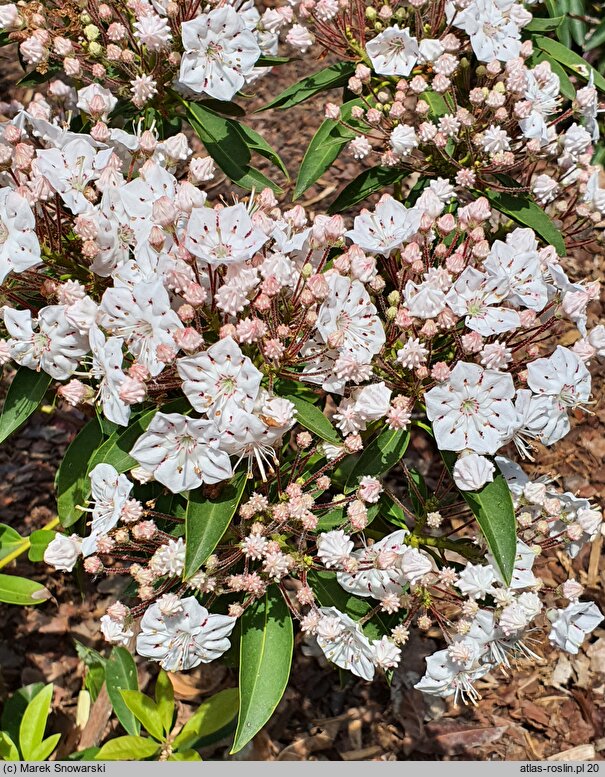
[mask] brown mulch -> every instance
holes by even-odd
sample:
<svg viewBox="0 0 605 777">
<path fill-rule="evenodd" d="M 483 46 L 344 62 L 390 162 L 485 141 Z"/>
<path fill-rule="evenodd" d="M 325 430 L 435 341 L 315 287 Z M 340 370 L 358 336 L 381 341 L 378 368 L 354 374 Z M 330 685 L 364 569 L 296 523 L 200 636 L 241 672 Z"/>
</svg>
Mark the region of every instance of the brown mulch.
<svg viewBox="0 0 605 777">
<path fill-rule="evenodd" d="M 424 657 L 439 647 L 437 632 L 412 638 L 390 686 L 382 680 L 369 684 L 341 674 L 302 653 L 299 635 L 290 684 L 271 722 L 236 759 L 282 760 L 531 759 L 601 759 L 605 751 L 605 628 L 599 628 L 577 656 L 560 655 L 544 643 L 536 647 L 544 661 L 516 666 L 506 675 L 492 675 L 478 684 L 482 697 L 476 707 L 454 707 L 448 702 L 424 697 L 412 688 L 424 671 Z M 76 706 L 85 670 L 76 653 L 74 640 L 101 650 L 106 649 L 99 638 L 98 619 L 115 595 L 113 581 L 96 584 L 47 570 L 42 564 L 32 565 L 23 556 L 9 571 L 34 578 L 48 587 L 54 599 L 34 609 L 0 606 L 4 637 L 0 641 L 0 702 L 21 685 L 39 681 L 55 683 L 53 727 L 63 733 L 60 755 L 65 755 L 83 744 L 80 731 L 75 728 Z M 41 528 L 54 514 L 53 477 L 59 461 L 83 420 L 79 413 L 62 408 L 42 408 L 19 433 L 0 448 L 0 520 L 17 528 L 22 534 Z M 599 364 L 596 370 L 593 415 L 579 415 L 572 431 L 563 442 L 539 455 L 540 467 L 551 472 L 566 489 L 605 503 L 605 368 Z M 279 150 L 290 172 L 297 170 L 308 142 L 322 120 L 324 97 L 319 97 L 286 114 L 275 111 L 251 115 L 248 122 Z M 599 544 L 587 549 L 571 564 L 563 554 L 547 562 L 554 586 L 573 572 L 587 588 L 586 595 L 605 609 L 605 567 Z M 238 683 L 235 669 L 203 667 L 173 678 L 183 718 L 205 698 L 220 689 Z M 329 173 L 301 199 L 312 211 L 325 209 L 339 188 L 360 170 L 344 154 Z M 254 110 L 309 70 L 296 62 L 278 68 L 272 77 L 259 81 L 250 104 Z M 102 698 L 93 709 L 84 737 L 88 745 L 112 732 L 117 724 L 107 722 L 107 707 Z M 603 256 L 585 257 L 580 266 L 567 268 L 573 277 L 601 278 L 605 266 Z M 212 759 L 226 757 L 229 743 L 220 743 L 204 754 Z M 220 178 L 210 190 L 211 196 L 230 192 Z M 150 681 L 149 668 L 140 666 L 140 678 L 143 688 Z M 428 455 L 420 442 L 413 454 L 419 458 Z M 269 166 L 262 159 L 258 167 L 269 174 Z M 593 311 L 594 319 L 602 318 L 603 308 Z"/>
</svg>

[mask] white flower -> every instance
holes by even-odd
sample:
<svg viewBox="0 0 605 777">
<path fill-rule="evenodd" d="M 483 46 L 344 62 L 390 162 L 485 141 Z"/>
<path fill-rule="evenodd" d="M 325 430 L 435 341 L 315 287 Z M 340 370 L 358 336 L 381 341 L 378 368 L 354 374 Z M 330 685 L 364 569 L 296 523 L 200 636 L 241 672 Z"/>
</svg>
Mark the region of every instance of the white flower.
<svg viewBox="0 0 605 777">
<path fill-rule="evenodd" d="M 548 300 L 548 290 L 543 276 L 537 242 L 533 230 L 518 228 L 506 236 L 506 242 L 495 240 L 488 256 L 484 261 L 484 266 L 490 277 L 498 282 L 498 292 L 509 298 L 515 305 L 527 307 L 538 312 L 543 310 Z"/>
<path fill-rule="evenodd" d="M 120 389 L 127 377 L 122 370 L 123 356 L 122 347 L 124 341 L 120 338 L 112 337 L 107 340 L 98 327 L 91 327 L 89 334 L 89 340 L 93 356 L 92 375 L 100 381 L 99 388 L 99 398 L 102 404 L 103 413 L 108 420 L 123 426 L 127 426 L 130 415 L 130 406 L 121 400 L 119 395 Z"/>
<path fill-rule="evenodd" d="M 252 258 L 268 239 L 267 235 L 253 225 L 251 218 L 243 203 L 218 209 L 205 208 L 193 208 L 189 221 L 185 243 L 186 248 L 201 261 L 199 266 L 203 267 L 207 264 L 214 266 L 244 262 Z"/>
<path fill-rule="evenodd" d="M 374 655 L 374 661 L 375 665 L 384 670 L 390 669 L 396 667 L 399 663 L 401 659 L 401 650 L 394 642 L 384 635 L 380 640 L 375 640 L 371 643 Z"/>
<path fill-rule="evenodd" d="M 107 535 L 109 531 L 116 526 L 132 491 L 133 485 L 125 475 L 121 474 L 110 464 L 100 463 L 90 472 L 91 490 L 91 499 L 93 504 L 92 515 L 91 533 L 82 541 L 82 552 L 85 558 L 96 551 L 98 539 Z"/>
<path fill-rule="evenodd" d="M 120 645 L 126 647 L 134 634 L 131 628 L 125 628 L 124 624 L 112 619 L 108 614 L 104 614 L 100 620 L 102 633 L 106 641 L 111 644 Z"/>
<path fill-rule="evenodd" d="M 453 469 L 453 477 L 457 487 L 461 490 L 466 491 L 475 491 L 481 489 L 487 482 L 492 482 L 495 470 L 494 466 L 487 458 L 476 453 L 471 453 L 468 455 L 459 457 Z"/>
<path fill-rule="evenodd" d="M 183 391 L 194 408 L 200 412 L 205 413 L 218 424 L 224 414 L 240 409 L 252 412 L 259 393 L 262 374 L 243 353 L 235 341 L 230 336 L 220 340 L 205 351 L 177 361 L 177 370 L 183 382 Z"/>
<path fill-rule="evenodd" d="M 366 50 L 375 72 L 380 75 L 387 75 L 408 76 L 420 57 L 420 52 L 417 39 L 411 36 L 409 28 L 401 30 L 395 25 L 386 29 L 366 44 Z"/>
<path fill-rule="evenodd" d="M 40 263 L 41 259 L 41 254 L 39 242 L 35 232 L 35 218 L 32 210 L 27 200 L 9 187 L 0 188 L 0 285 L 4 282 L 10 272 L 20 273 Z"/>
<path fill-rule="evenodd" d="M 85 192 L 89 184 L 98 179 L 102 171 L 107 165 L 114 151 L 110 148 L 98 151 L 87 141 L 79 136 L 67 143 L 61 148 L 38 149 L 35 164 L 37 173 L 44 177 L 59 195 L 67 207 L 76 215 L 83 213 L 90 209 L 92 203 L 85 197 Z"/>
<path fill-rule="evenodd" d="M 163 615 L 157 602 L 150 606 L 141 620 L 141 632 L 137 638 L 136 648 L 139 655 L 158 661 L 165 671 L 182 671 L 194 668 L 201 663 L 208 663 L 218 658 L 230 648 L 229 638 L 237 619 L 228 616 L 211 614 L 193 597 L 182 598 L 180 611 L 173 615 Z"/>
<path fill-rule="evenodd" d="M 373 213 L 365 209 L 354 219 L 354 229 L 346 232 L 345 236 L 365 250 L 370 252 L 383 254 L 388 257 L 392 251 L 399 247 L 418 231 L 422 214 L 420 210 L 416 208 L 409 209 L 390 196 L 384 196 L 377 205 Z"/>
<path fill-rule="evenodd" d="M 374 652 L 372 646 L 358 624 L 348 616 L 333 607 L 322 607 L 321 611 L 322 615 L 317 626 L 316 638 L 319 646 L 328 660 L 341 668 L 348 670 L 365 680 L 372 680 L 375 672 L 374 659 Z"/>
<path fill-rule="evenodd" d="M 491 125 L 488 129 L 483 132 L 481 142 L 483 150 L 487 153 L 493 155 L 510 149 L 510 138 L 507 132 L 501 128 L 494 125 Z"/>
<path fill-rule="evenodd" d="M 149 561 L 149 568 L 157 577 L 167 575 L 171 577 L 180 577 L 185 567 L 186 555 L 185 543 L 181 537 L 176 540 L 171 540 L 157 549 Z M 162 604 L 161 611 L 166 614 L 165 608 Z"/>
<path fill-rule="evenodd" d="M 101 120 L 106 121 L 108 116 L 116 106 L 118 101 L 111 91 L 103 87 L 96 83 L 93 83 L 88 86 L 78 90 L 77 95 L 78 98 L 76 107 L 85 113 L 92 115 Z"/>
<path fill-rule="evenodd" d="M 428 391 L 425 396 L 428 417 L 433 423 L 433 429 L 438 446 L 444 450 L 460 451 L 466 449 L 482 454 L 494 454 L 506 438 L 517 417 L 513 402 L 515 391 L 511 375 L 491 370 L 485 370 L 477 365 L 458 361 L 447 380 Z"/>
<path fill-rule="evenodd" d="M 483 598 L 489 594 L 494 592 L 493 584 L 496 580 L 496 573 L 494 567 L 490 565 L 474 565 L 469 562 L 459 574 L 457 586 L 464 595 L 477 599 Z"/>
<path fill-rule="evenodd" d="M 54 538 L 45 549 L 44 556 L 44 561 L 56 569 L 71 572 L 81 552 L 81 538 L 75 534 L 68 536 L 57 533 Z"/>
<path fill-rule="evenodd" d="M 402 157 L 409 155 L 412 150 L 418 146 L 418 140 L 414 128 L 404 124 L 400 124 L 392 131 L 390 138 L 390 143 L 395 153 Z"/>
<path fill-rule="evenodd" d="M 414 687 L 424 693 L 445 697 L 454 695 L 456 702 L 459 696 L 475 701 L 479 696 L 473 686 L 473 682 L 486 674 L 492 669 L 492 664 L 478 662 L 485 648 L 474 640 L 466 639 L 455 643 L 455 650 L 446 649 L 439 651 L 430 656 L 426 660 L 426 672 L 423 677 Z"/>
<path fill-rule="evenodd" d="M 162 344 L 173 350 L 177 349 L 171 333 L 184 326 L 171 306 L 169 296 L 160 280 L 148 283 L 140 283 L 132 290 L 124 286 L 111 287 L 106 290 L 101 301 L 99 323 L 111 333 L 124 338 L 131 352 L 148 370 L 152 376 L 156 376 L 164 369 L 164 364 L 158 356 L 157 350 Z"/>
<path fill-rule="evenodd" d="M 401 594 L 409 579 L 400 566 L 401 557 L 410 550 L 404 541 L 409 531 L 403 529 L 392 533 L 371 545 L 351 553 L 352 557 L 357 560 L 361 571 L 352 574 L 341 572 L 337 574 L 338 583 L 348 592 L 361 597 L 371 597 L 381 600 L 390 594 Z"/>
<path fill-rule="evenodd" d="M 203 482 L 213 484 L 231 477 L 232 471 L 229 455 L 220 448 L 220 434 L 211 422 L 203 419 L 193 419 L 176 413 L 166 414 L 158 412 L 154 417 L 146 432 L 138 439 L 130 454 L 143 468 L 174 493 L 180 493 L 199 487 Z"/>
<path fill-rule="evenodd" d="M 4 322 L 10 337 L 8 341 L 11 357 L 19 364 L 34 370 L 41 369 L 57 380 L 66 380 L 75 371 L 80 360 L 89 350 L 87 339 L 65 318 L 66 307 L 61 305 L 51 305 L 43 308 L 39 311 L 36 330 L 29 310 L 16 310 L 4 307 Z"/>
<path fill-rule="evenodd" d="M 519 56 L 521 48 L 521 44 L 519 27 L 504 13 L 503 9 L 509 10 L 513 4 L 507 0 L 474 0 L 453 18 L 453 25 L 465 31 L 470 37 L 471 45 L 478 60 L 482 62 L 490 62 L 495 59 L 506 62 Z"/>
<path fill-rule="evenodd" d="M 412 316 L 424 319 L 434 318 L 446 308 L 446 296 L 443 290 L 435 286 L 433 282 L 429 280 L 425 280 L 420 284 L 416 284 L 411 280 L 406 283 L 404 291 L 404 298 L 406 306 Z"/>
<path fill-rule="evenodd" d="M 582 360 L 571 350 L 562 346 L 557 346 L 556 350 L 550 357 L 537 359 L 529 364 L 527 370 L 527 384 L 536 394 L 550 396 L 554 398 L 558 410 L 562 413 L 568 408 L 574 408 L 587 402 L 590 398 L 591 382 L 591 375 Z"/>
<path fill-rule="evenodd" d="M 171 36 L 170 28 L 167 20 L 154 13 L 149 13 L 140 16 L 134 25 L 135 37 L 151 51 L 158 52 L 169 47 Z"/>
<path fill-rule="evenodd" d="M 453 312 L 460 316 L 465 316 L 465 322 L 467 327 L 485 337 L 517 329 L 521 323 L 519 315 L 516 310 L 498 306 L 503 298 L 498 282 L 490 280 L 486 275 L 471 267 L 467 267 L 459 277 L 445 297 L 447 303 Z"/>
<path fill-rule="evenodd" d="M 603 621 L 603 616 L 598 607 L 592 602 L 577 602 L 569 604 L 565 609 L 556 609 L 547 613 L 552 622 L 552 628 L 548 638 L 552 643 L 570 653 L 577 654 L 587 634 L 593 631 Z"/>
<path fill-rule="evenodd" d="M 397 563 L 405 578 L 412 586 L 418 582 L 428 573 L 432 570 L 433 566 L 430 558 L 425 554 L 416 548 L 407 547 L 401 555 Z"/>
<path fill-rule="evenodd" d="M 351 555 L 354 545 L 349 536 L 342 530 L 334 530 L 319 535 L 317 542 L 317 554 L 322 563 L 328 568 L 341 568 L 344 563 Z"/>
<path fill-rule="evenodd" d="M 261 53 L 258 43 L 253 33 L 247 29 L 244 21 L 239 13 L 229 4 L 211 11 L 181 25 L 182 39 L 185 51 L 181 60 L 179 81 L 194 92 L 203 93 L 220 100 L 231 100 L 244 84 L 247 76 L 251 74 Z"/>
<path fill-rule="evenodd" d="M 380 352 L 385 342 L 385 332 L 375 307 L 371 302 L 367 291 L 362 283 L 334 273 L 328 279 L 330 294 L 319 310 L 316 326 L 323 339 L 328 345 L 341 351 L 348 351 L 358 360 L 369 362 L 372 356 Z"/>
<path fill-rule="evenodd" d="M 315 40 L 315 37 L 309 29 L 302 25 L 298 24 L 293 24 L 286 37 L 287 43 L 297 49 L 302 53 L 305 53 L 313 44 Z"/>
</svg>

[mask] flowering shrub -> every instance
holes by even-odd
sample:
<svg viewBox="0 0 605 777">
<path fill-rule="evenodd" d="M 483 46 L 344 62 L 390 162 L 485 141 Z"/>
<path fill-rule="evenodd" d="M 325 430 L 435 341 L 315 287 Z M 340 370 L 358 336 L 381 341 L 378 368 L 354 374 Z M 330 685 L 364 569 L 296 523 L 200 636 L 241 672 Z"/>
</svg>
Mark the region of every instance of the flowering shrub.
<svg viewBox="0 0 605 777">
<path fill-rule="evenodd" d="M 381 4 L 307 0 L 260 14 L 251 3 L 220 3 L 193 11 L 180 3 L 134 1 L 75 12 L 69 4 L 0 5 L 6 36 L 41 77 L 63 73 L 27 106 L 6 106 L 15 115 L 0 127 L 0 270 L 4 299 L 0 361 L 19 366 L 6 402 L 3 437 L 25 420 L 48 388 L 91 418 L 68 449 L 57 476 L 58 515 L 65 531 L 50 536 L 45 562 L 68 572 L 79 563 L 94 579 L 125 574 L 132 583 L 100 620 L 104 638 L 176 672 L 218 659 L 240 642 L 240 710 L 234 750 L 242 748 L 270 717 L 288 681 L 295 624 L 333 663 L 367 681 L 401 663 L 411 627 L 442 629 L 445 647 L 429 658 L 418 688 L 430 694 L 476 701 L 475 680 L 519 658 L 535 658 L 542 636 L 572 653 L 603 618 L 572 577 L 555 590 L 541 578 L 542 558 L 557 550 L 573 556 L 603 530 L 599 507 L 557 488 L 547 474 L 531 480 L 515 460 L 536 457 L 535 444 L 554 445 L 569 432 L 571 410 L 586 410 L 591 401 L 590 365 L 605 355 L 605 326 L 588 326 L 589 304 L 598 298 L 598 284 L 567 276 L 567 256 L 603 242 L 599 227 L 605 199 L 592 158 L 601 77 L 561 45 L 541 35 L 552 23 L 511 2 Z M 274 107 L 287 108 L 328 87 L 347 85 L 345 104 L 327 104 L 326 117 L 301 164 L 294 199 L 318 179 L 347 144 L 356 157 L 379 162 L 342 190 L 331 210 L 339 211 L 381 190 L 378 202 L 354 216 L 307 214 L 302 206 L 277 197 L 264 175 L 236 157 L 243 148 L 283 163 L 263 138 L 238 121 L 238 104 L 228 102 L 273 63 L 279 29 L 290 24 L 285 40 L 302 51 L 315 44 L 339 53 L 340 61 L 275 98 Z M 216 164 L 251 194 L 214 202 L 204 189 Z M 434 449 L 433 469 L 425 480 L 405 457 L 412 435 L 425 435 Z M 210 157 L 192 157 L 192 134 L 203 140 Z"/>
</svg>

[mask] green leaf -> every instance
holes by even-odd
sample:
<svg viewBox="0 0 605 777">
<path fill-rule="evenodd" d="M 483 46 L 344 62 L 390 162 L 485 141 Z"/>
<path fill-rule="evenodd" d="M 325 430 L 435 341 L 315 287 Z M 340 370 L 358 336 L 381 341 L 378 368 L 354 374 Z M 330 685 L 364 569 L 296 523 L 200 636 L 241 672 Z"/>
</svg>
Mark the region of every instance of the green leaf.
<svg viewBox="0 0 605 777">
<path fill-rule="evenodd" d="M 298 198 L 320 178 L 331 166 L 345 146 L 356 136 L 356 131 L 334 120 L 325 120 L 314 135 L 304 155 L 299 172 L 293 196 L 294 201 Z M 363 104 L 359 98 L 344 104 L 341 109 L 341 116 L 345 122 L 350 123 L 353 108 Z"/>
<path fill-rule="evenodd" d="M 272 67 L 281 65 L 289 63 L 293 59 L 289 57 L 283 57 L 271 55 L 261 55 L 256 62 L 256 67 Z"/>
<path fill-rule="evenodd" d="M 341 212 L 364 200 L 372 194 L 385 188 L 405 178 L 408 173 L 400 168 L 394 167 L 383 167 L 377 166 L 364 171 L 360 174 L 342 190 L 328 209 L 328 213 L 332 214 Z"/>
<path fill-rule="evenodd" d="M 4 703 L 2 711 L 1 724 L 2 729 L 9 735 L 13 742 L 18 742 L 19 738 L 19 726 L 28 705 L 34 697 L 44 689 L 45 685 L 41 682 L 36 682 L 22 687 L 15 691 L 11 697 Z"/>
<path fill-rule="evenodd" d="M 484 192 L 477 192 L 478 195 L 484 194 L 492 205 L 499 211 L 509 216 L 515 221 L 531 228 L 543 238 L 546 243 L 552 245 L 560 256 L 564 256 L 566 252 L 565 242 L 560 232 L 546 213 L 526 194 L 511 194 L 507 192 L 502 192 L 487 188 Z"/>
<path fill-rule="evenodd" d="M 204 497 L 202 488 L 189 492 L 185 520 L 186 546 L 186 555 L 183 579 L 187 580 L 194 574 L 213 552 L 230 524 L 240 502 L 246 483 L 246 476 L 242 473 L 232 481 L 226 484 L 216 499 Z"/>
<path fill-rule="evenodd" d="M 581 18 L 576 18 L 585 16 L 586 12 L 583 0 L 568 0 L 568 7 L 569 15 L 568 20 L 570 28 L 571 36 L 575 43 L 581 48 L 583 47 L 587 31 L 587 23 Z"/>
<path fill-rule="evenodd" d="M 264 596 L 246 609 L 241 621 L 240 671 L 239 696 L 240 700 L 238 724 L 231 753 L 239 752 L 262 728 L 272 716 L 286 688 L 290 672 L 293 647 L 293 629 L 291 615 L 277 586 L 272 584 L 267 590 Z"/>
<path fill-rule="evenodd" d="M 498 473 L 494 478 L 493 482 L 486 484 L 480 491 L 459 491 L 469 506 L 479 525 L 506 584 L 510 585 L 515 562 L 517 541 L 516 532 L 516 519 L 510 490 L 506 481 L 502 474 Z M 456 459 L 456 455 L 449 452 L 442 452 L 442 456 L 448 469 L 452 472 Z"/>
<path fill-rule="evenodd" d="M 556 30 L 566 18 L 563 16 L 555 16 L 557 17 L 547 18 L 534 17 L 529 24 L 525 25 L 524 30 L 528 32 L 543 32 Z"/>
<path fill-rule="evenodd" d="M 331 572 L 310 570 L 308 574 L 308 581 L 322 606 L 335 607 L 355 620 L 365 618 L 372 608 L 372 604 L 366 599 L 362 599 L 345 591 L 337 582 L 336 573 Z M 386 634 L 390 633 L 391 626 L 383 613 L 378 613 L 369 621 L 364 624 L 363 631 L 366 636 L 371 639 L 379 639 Z"/>
<path fill-rule="evenodd" d="M 247 146 L 252 150 L 270 161 L 283 172 L 285 176 L 289 179 L 288 171 L 283 161 L 279 155 L 261 135 L 248 126 L 238 122 L 237 129 Z"/>
<path fill-rule="evenodd" d="M 428 114 L 430 118 L 438 118 L 446 114 L 451 112 L 444 97 L 438 93 L 430 90 L 420 94 L 420 99 L 421 99 L 428 104 L 430 109 Z"/>
<path fill-rule="evenodd" d="M 585 51 L 589 51 L 601 46 L 605 43 L 605 20 L 603 20 L 593 31 L 592 29 L 590 36 L 584 46 Z"/>
<path fill-rule="evenodd" d="M 592 72 L 595 86 L 601 91 L 605 93 L 605 78 L 584 59 L 579 55 L 572 51 L 566 46 L 559 42 L 543 36 L 536 36 L 534 39 L 535 44 L 544 51 L 569 70 L 584 80 L 588 81 Z"/>
<path fill-rule="evenodd" d="M 363 476 L 381 477 L 402 459 L 407 449 L 410 439 L 410 432 L 403 430 L 385 430 L 376 437 L 372 442 L 365 446 L 348 477 L 345 488 L 345 493 L 353 491 L 358 487 L 359 479 Z"/>
<path fill-rule="evenodd" d="M 228 688 L 219 692 L 201 704 L 194 714 L 185 724 L 174 740 L 173 747 L 180 750 L 196 746 L 197 742 L 202 738 L 214 734 L 229 725 L 237 717 L 239 702 L 238 688 Z"/>
<path fill-rule="evenodd" d="M 285 398 L 294 404 L 296 409 L 296 421 L 306 429 L 317 435 L 323 440 L 337 445 L 341 445 L 343 441 L 332 424 L 318 407 L 295 395 L 287 395 Z"/>
<path fill-rule="evenodd" d="M 0 524 L 0 560 L 7 556 L 19 547 L 24 545 L 25 539 L 15 530 L 11 527 L 5 524 Z"/>
<path fill-rule="evenodd" d="M 158 708 L 155 702 L 150 698 L 138 690 L 122 690 L 121 695 L 127 707 L 153 738 L 160 742 L 164 740 L 164 729 L 161 716 Z"/>
<path fill-rule="evenodd" d="M 35 530 L 29 538 L 30 546 L 28 553 L 29 560 L 33 562 L 39 562 L 43 560 L 44 554 L 46 549 L 50 543 L 55 537 L 57 533 L 54 530 Z"/>
<path fill-rule="evenodd" d="M 45 761 L 53 752 L 57 746 L 61 738 L 61 734 L 57 733 L 46 738 L 33 752 L 30 756 L 31 761 Z"/>
<path fill-rule="evenodd" d="M 157 678 L 155 688 L 155 699 L 162 722 L 164 733 L 169 734 L 172 728 L 174 713 L 174 692 L 172 684 L 168 675 L 165 671 L 161 669 Z"/>
<path fill-rule="evenodd" d="M 114 647 L 110 656 L 105 665 L 106 683 L 107 691 L 114 710 L 118 719 L 126 731 L 135 737 L 140 731 L 140 724 L 125 702 L 121 695 L 121 690 L 138 690 L 138 682 L 136 665 L 132 656 L 128 650 L 122 647 Z"/>
<path fill-rule="evenodd" d="M 20 760 L 20 756 L 17 747 L 6 731 L 0 731 L 0 760 L 5 761 L 16 761 Z"/>
<path fill-rule="evenodd" d="M 71 526 L 81 518 L 82 512 L 77 509 L 78 506 L 84 506 L 90 491 L 90 482 L 88 476 L 88 465 L 93 455 L 100 445 L 103 439 L 102 430 L 96 417 L 86 424 L 69 446 L 63 458 L 56 475 L 55 484 L 57 495 L 57 513 L 62 525 L 66 527 Z"/>
<path fill-rule="evenodd" d="M 188 761 L 201 761 L 202 759 L 199 753 L 194 750 L 190 749 L 186 750 L 174 752 L 166 759 L 169 761 L 175 761 L 179 762 Z"/>
<path fill-rule="evenodd" d="M 222 116 L 200 104 L 182 100 L 189 123 L 221 170 L 236 184 L 247 190 L 269 187 L 276 192 L 281 193 L 281 189 L 260 172 L 251 166 L 252 150 L 245 139 L 246 135 L 241 129 L 237 122 Z"/>
<path fill-rule="evenodd" d="M 246 111 L 240 106 L 237 103 L 219 100 L 214 98 L 209 98 L 198 101 L 198 104 L 200 104 L 216 113 L 238 118 L 242 118 L 246 116 Z"/>
<path fill-rule="evenodd" d="M 43 585 L 26 578 L 10 575 L 0 574 L 0 602 L 17 605 L 26 606 L 37 605 L 52 597 L 50 593 Z"/>
<path fill-rule="evenodd" d="M 20 367 L 14 377 L 8 391 L 0 420 L 0 444 L 4 441 L 14 432 L 35 412 L 44 396 L 51 382 L 51 377 L 45 372 L 37 372 L 24 367 Z"/>
<path fill-rule="evenodd" d="M 53 684 L 48 684 L 30 701 L 24 712 L 19 729 L 19 747 L 24 760 L 36 760 L 34 756 L 36 751 L 42 743 L 53 696 Z"/>
<path fill-rule="evenodd" d="M 30 72 L 17 81 L 16 86 L 22 88 L 33 87 L 38 86 L 48 81 L 56 74 L 60 72 L 61 68 L 57 66 L 49 66 L 44 73 L 41 73 L 36 70 Z"/>
<path fill-rule="evenodd" d="M 117 761 L 126 760 L 144 760 L 156 755 L 160 749 L 160 745 L 156 742 L 150 739 L 137 736 L 123 736 L 111 740 L 103 745 L 94 758 L 96 760 L 113 760 Z"/>
<path fill-rule="evenodd" d="M 275 108 L 282 110 L 288 109 L 309 99 L 315 95 L 330 89 L 345 86 L 355 71 L 355 64 L 351 62 L 344 62 L 340 61 L 311 75 L 288 87 L 266 105 L 259 110 L 264 111 Z"/>
</svg>

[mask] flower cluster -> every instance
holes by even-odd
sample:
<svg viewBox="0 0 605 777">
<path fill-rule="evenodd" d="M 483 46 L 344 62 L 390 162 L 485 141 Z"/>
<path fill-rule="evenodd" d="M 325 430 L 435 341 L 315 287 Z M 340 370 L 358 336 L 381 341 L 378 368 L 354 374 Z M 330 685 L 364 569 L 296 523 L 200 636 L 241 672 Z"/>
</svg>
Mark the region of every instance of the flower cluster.
<svg viewBox="0 0 605 777">
<path fill-rule="evenodd" d="M 81 465 L 80 491 L 90 497 L 60 517 L 73 533 L 55 535 L 44 556 L 57 569 L 71 571 L 79 562 L 94 578 L 119 574 L 132 579 L 130 600 L 114 602 L 100 620 L 104 636 L 112 644 L 131 645 L 169 671 L 189 669 L 226 653 L 237 620 L 265 596 L 283 597 L 288 612 L 331 662 L 367 680 L 398 665 L 411 628 L 440 628 L 448 647 L 429 658 L 420 690 L 475 701 L 475 680 L 517 658 L 534 658 L 539 631 L 572 653 L 603 618 L 573 578 L 554 590 L 540 575 L 543 558 L 555 550 L 573 556 L 603 532 L 602 513 L 588 501 L 560 491 L 545 476 L 532 482 L 509 456 L 532 459 L 537 443 L 550 447 L 568 434 L 571 411 L 585 411 L 591 400 L 591 364 L 605 357 L 605 325 L 594 325 L 589 306 L 599 295 L 598 283 L 567 276 L 565 253 L 593 241 L 603 198 L 591 162 L 596 94 L 590 84 L 562 116 L 559 78 L 547 65 L 529 63 L 532 52 L 520 33 L 532 16 L 519 4 L 478 0 L 430 14 L 431 39 L 419 33 L 429 2 L 398 9 L 332 0 L 302 0 L 297 17 L 312 19 L 318 39 L 348 23 L 343 55 L 360 62 L 348 87 L 360 97 L 347 118 L 333 105 L 327 113 L 346 127 L 368 127 L 351 144 L 359 157 L 377 141 L 381 165 L 412 170 L 423 177 L 405 200 L 401 188 L 353 217 L 307 213 L 300 205 L 280 203 L 270 188 L 213 203 L 203 185 L 213 176 L 213 161 L 193 155 L 188 133 L 163 136 L 160 125 L 113 126 L 112 115 L 130 77 L 151 77 L 158 95 L 180 88 L 227 101 L 253 77 L 261 51 L 273 50 L 280 25 L 293 21 L 292 8 L 258 14 L 251 3 L 221 3 L 186 15 L 182 3 L 140 2 L 99 6 L 90 22 L 78 12 L 57 38 L 49 15 L 27 6 L 2 6 L 0 21 L 39 69 L 56 61 L 87 84 L 76 90 L 62 81 L 0 126 L 0 276 L 3 292 L 0 362 L 47 374 L 61 400 L 89 414 L 103 442 Z M 509 186 L 506 176 L 553 207 L 552 218 L 513 224 L 479 188 L 502 194 Z M 428 435 L 434 454 L 429 484 L 403 460 L 411 434 Z M 493 506 L 481 518 L 507 526 L 509 551 L 492 546 L 473 519 L 491 497 Z M 312 35 L 296 21 L 287 38 L 301 47 Z M 70 120 L 73 104 L 90 120 L 90 128 Z M 544 241 L 544 221 L 567 240 Z M 338 609 L 344 591 L 358 602 L 351 611 Z M 471 109 L 456 98 L 467 75 L 466 89 Z M 470 68 L 470 55 L 487 65 Z"/>
</svg>

